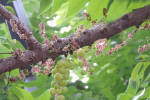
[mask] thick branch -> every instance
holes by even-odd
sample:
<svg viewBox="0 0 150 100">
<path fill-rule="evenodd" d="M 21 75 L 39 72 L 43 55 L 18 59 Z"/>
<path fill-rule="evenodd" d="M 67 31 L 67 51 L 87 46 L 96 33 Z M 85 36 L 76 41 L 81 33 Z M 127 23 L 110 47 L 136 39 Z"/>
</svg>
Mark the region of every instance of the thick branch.
<svg viewBox="0 0 150 100">
<path fill-rule="evenodd" d="M 10 19 L 12 19 L 16 21 L 16 26 L 17 24 L 18 28 L 21 32 L 21 34 L 23 34 L 27 37 L 29 38 L 26 40 L 28 47 L 29 50 L 33 50 L 33 49 L 41 47 L 40 43 L 38 43 L 37 39 L 33 36 L 31 31 L 26 27 L 25 27 L 23 23 L 21 23 L 21 21 L 9 11 L 7 9 L 6 10 L 4 6 L 0 4 L 0 13 L 2 16 L 4 18 L 8 21 L 10 22 Z"/>
<path fill-rule="evenodd" d="M 150 13 L 150 5 L 144 7 L 133 11 L 133 12 L 126 14 L 117 20 L 107 26 L 107 27 L 102 30 L 99 29 L 99 25 L 96 26 L 92 28 L 84 30 L 81 35 L 76 41 L 80 46 L 80 47 L 89 46 L 93 44 L 94 42 L 95 41 L 99 39 L 107 38 L 111 37 L 132 26 L 140 27 L 138 26 L 141 25 L 144 19 L 148 18 L 148 16 Z M 24 51 L 25 57 L 27 59 L 32 60 L 30 61 L 23 61 L 18 58 L 13 56 L 8 58 L 2 59 L 0 62 L 0 74 L 4 72 L 18 68 L 25 67 L 30 64 L 32 64 L 36 63 L 40 61 L 46 61 L 46 59 L 51 58 L 55 58 L 59 56 L 60 55 L 65 54 L 65 52 L 61 51 L 59 53 L 51 52 L 53 53 L 48 53 L 49 49 L 46 45 L 41 45 L 41 47 L 37 49 L 34 48 L 29 50 Z M 30 38 L 30 41 L 27 41 L 30 46 L 34 46 L 35 44 L 39 44 L 35 38 L 28 29 L 25 28 L 19 20 L 3 7 L 0 4 L 0 13 L 3 17 L 9 21 L 11 19 L 17 19 L 18 22 L 16 23 L 20 23 L 20 29 L 24 29 L 26 31 L 27 29 L 26 35 L 27 33 Z M 53 47 L 56 49 L 65 47 L 68 43 L 69 45 L 73 39 L 75 33 L 73 34 L 71 34 L 67 37 L 59 39 L 54 43 Z"/>
</svg>

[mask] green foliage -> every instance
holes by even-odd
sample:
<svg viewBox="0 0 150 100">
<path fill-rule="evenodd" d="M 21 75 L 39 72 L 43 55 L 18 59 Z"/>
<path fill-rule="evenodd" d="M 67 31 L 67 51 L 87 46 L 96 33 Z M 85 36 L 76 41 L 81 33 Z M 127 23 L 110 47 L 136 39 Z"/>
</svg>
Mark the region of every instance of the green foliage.
<svg viewBox="0 0 150 100">
<path fill-rule="evenodd" d="M 13 1 L 16 1 L 14 0 L 8 0 L 7 3 L 7 4 Z"/>
<path fill-rule="evenodd" d="M 95 49 L 91 49 L 85 56 L 86 60 L 90 62 L 90 64 L 95 70 L 92 75 L 88 74 L 84 76 L 80 75 L 81 69 L 79 66 L 83 66 L 82 62 L 78 66 L 78 61 L 71 56 L 70 56 L 74 61 L 76 66 L 72 72 L 80 78 L 77 81 L 73 82 L 75 76 L 68 78 L 68 76 L 64 77 L 69 80 L 67 85 L 68 91 L 62 95 L 64 95 L 66 100 L 124 100 L 128 100 L 132 99 L 142 93 L 144 94 L 137 100 L 146 100 L 150 95 L 150 58 L 150 49 L 141 53 L 138 53 L 139 46 L 144 46 L 142 45 L 147 44 L 146 37 L 149 36 L 149 30 L 139 30 L 134 34 L 132 40 L 128 40 L 127 45 L 122 47 L 119 51 L 114 53 L 111 57 L 106 54 L 109 50 L 117 44 L 121 44 L 128 37 L 128 33 L 133 31 L 136 27 L 130 27 L 122 32 L 110 38 L 107 42 L 108 46 L 104 49 L 104 53 L 96 57 L 95 54 L 96 50 Z M 40 43 L 43 43 L 43 38 L 39 34 L 39 25 L 42 20 L 45 24 L 46 34 L 48 38 L 52 38 L 53 34 L 56 32 L 59 38 L 68 36 L 70 34 L 75 32 L 74 28 L 82 24 L 84 25 L 84 30 L 92 27 L 91 22 L 88 22 L 84 16 L 81 13 L 85 10 L 90 14 L 92 21 L 97 20 L 99 21 L 97 23 L 105 21 L 107 25 L 108 24 L 114 21 L 122 16 L 126 13 L 132 12 L 133 10 L 150 4 L 150 0 L 40 0 L 40 2 L 36 0 L 22 0 L 24 6 L 29 19 L 30 25 L 34 35 Z M 53 74 L 56 74 L 57 70 L 53 69 L 52 74 L 50 74 L 49 77 L 46 77 L 42 74 L 36 76 L 36 80 L 22 84 L 16 83 L 10 83 L 8 93 L 8 97 L 4 94 L 6 90 L 5 88 L 7 84 L 7 79 L 0 79 L 0 100 L 3 99 L 7 100 L 7 98 L 13 100 L 54 100 L 55 96 L 50 94 L 50 88 L 52 87 L 56 88 L 55 84 L 51 86 L 51 82 L 54 81 L 52 75 Z M 11 41 L 5 23 L 0 24 L 0 53 L 9 53 L 17 48 L 22 48 L 20 49 L 25 50 L 21 43 L 16 40 L 13 40 L 14 46 Z M 35 86 L 39 89 L 33 91 L 30 93 L 22 88 L 22 86 L 30 88 Z M 10 72 L 11 77 L 19 76 L 19 68 Z M 63 28 L 71 25 L 71 31 L 62 33 L 60 30 Z M 53 27 L 47 25 L 48 21 L 54 21 L 57 25 Z M 10 57 L 12 55 L 0 54 L 0 58 Z M 109 11 L 106 13 L 107 19 L 103 14 L 103 8 L 105 8 Z M 56 59 L 56 63 L 59 60 L 64 59 L 64 56 L 60 56 L 60 57 Z M 89 79 L 85 83 L 82 79 Z M 91 46 L 94 48 L 95 47 L 95 43 Z M 74 56 L 77 57 L 77 54 L 74 53 Z M 65 63 L 68 69 L 70 67 Z M 53 17 L 57 17 L 55 21 Z M 9 3 L 13 0 L 8 0 Z M 87 46 L 83 49 L 86 50 Z M 63 72 L 60 73 L 65 73 L 64 69 Z M 40 16 L 39 20 L 37 18 Z M 59 64 L 62 65 L 62 62 Z M 81 54 L 85 55 L 81 52 Z"/>
<path fill-rule="evenodd" d="M 49 89 L 42 94 L 42 95 L 35 99 L 36 100 L 49 100 L 50 98 L 50 96 Z"/>
<path fill-rule="evenodd" d="M 54 0 L 40 0 L 40 8 L 38 16 L 39 16 L 50 8 L 51 4 L 53 1 Z"/>
<path fill-rule="evenodd" d="M 11 12 L 12 12 L 12 14 L 16 16 L 16 14 L 14 10 L 11 6 L 5 6 L 5 8 Z"/>
</svg>

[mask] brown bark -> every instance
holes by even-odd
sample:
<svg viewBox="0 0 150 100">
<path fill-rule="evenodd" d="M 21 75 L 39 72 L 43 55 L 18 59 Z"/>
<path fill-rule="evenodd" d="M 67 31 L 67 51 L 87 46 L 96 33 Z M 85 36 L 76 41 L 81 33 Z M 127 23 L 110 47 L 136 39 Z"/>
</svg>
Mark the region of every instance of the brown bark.
<svg viewBox="0 0 150 100">
<path fill-rule="evenodd" d="M 45 44 L 40 44 L 32 34 L 32 32 L 23 25 L 17 17 L 13 15 L 10 11 L 6 10 L 1 4 L 0 7 L 0 13 L 7 21 L 11 21 L 9 20 L 12 19 L 16 20 L 16 21 L 19 26 L 19 30 L 25 34 L 28 38 L 28 40 L 26 40 L 29 49 L 25 51 L 24 50 L 25 58 L 31 60 L 29 61 L 24 61 L 20 60 L 20 58 L 14 56 L 2 59 L 0 62 L 0 74 L 4 73 L 4 72 L 18 68 L 25 67 L 30 64 L 34 64 L 39 62 L 40 61 L 46 61 L 46 59 L 51 58 L 55 59 L 57 57 L 60 55 L 65 54 L 65 52 L 61 51 L 58 53 L 54 52 L 50 53 L 48 53 L 49 49 Z M 108 25 L 102 30 L 99 29 L 99 25 L 89 29 L 87 29 L 83 31 L 78 39 L 76 39 L 76 43 L 77 43 L 81 46 L 79 47 L 89 46 L 93 44 L 94 42 L 95 41 L 99 39 L 108 38 L 113 36 L 130 27 L 133 26 L 139 27 L 139 25 L 141 25 L 144 19 L 148 18 L 148 17 L 150 14 L 150 5 L 134 10 L 130 13 L 124 15 L 120 18 L 113 22 Z M 65 47 L 68 43 L 69 45 L 73 39 L 73 35 L 77 33 L 72 33 L 74 34 L 71 34 L 67 37 L 63 38 L 60 38 L 59 41 L 56 41 L 53 46 L 56 49 Z"/>
</svg>

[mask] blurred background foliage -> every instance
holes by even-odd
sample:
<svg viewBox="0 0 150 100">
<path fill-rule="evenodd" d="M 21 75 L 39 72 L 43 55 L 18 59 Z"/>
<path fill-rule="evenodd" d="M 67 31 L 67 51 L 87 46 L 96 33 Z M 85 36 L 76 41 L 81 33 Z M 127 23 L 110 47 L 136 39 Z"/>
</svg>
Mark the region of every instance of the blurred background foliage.
<svg viewBox="0 0 150 100">
<path fill-rule="evenodd" d="M 138 30 L 133 36 L 132 40 L 128 40 L 126 46 L 124 46 L 116 52 L 111 56 L 106 54 L 109 50 L 117 44 L 121 44 L 128 37 L 128 33 L 133 31 L 137 27 L 133 26 L 114 36 L 109 39 L 107 43 L 108 47 L 104 49 L 104 53 L 96 57 L 95 54 L 96 50 L 94 49 L 90 50 L 86 55 L 86 59 L 90 62 L 90 65 L 95 67 L 95 71 L 92 76 L 88 74 L 85 76 L 80 75 L 80 71 L 81 69 L 77 66 L 71 74 L 69 81 L 68 88 L 68 92 L 65 94 L 66 100 L 116 100 L 118 94 L 118 100 L 129 100 L 135 98 L 132 100 L 146 100 L 150 96 L 149 77 L 149 70 L 145 69 L 140 69 L 136 70 L 137 74 L 133 77 L 138 76 L 141 70 L 143 70 L 142 77 L 144 78 L 136 78 L 136 81 L 131 80 L 131 72 L 139 62 L 143 62 L 144 65 L 147 62 L 146 68 L 149 68 L 149 59 L 143 60 L 146 56 L 150 55 L 150 49 L 141 53 L 138 53 L 138 47 L 148 43 L 147 42 L 146 37 L 149 36 L 149 30 Z M 43 5 L 37 0 L 22 0 L 33 34 L 37 39 L 41 43 L 43 43 L 43 39 L 39 32 L 40 30 L 38 25 L 42 22 L 44 23 L 46 31 L 46 35 L 50 38 L 55 34 L 56 34 L 61 38 L 65 37 L 74 32 L 77 27 L 82 24 L 84 25 L 84 30 L 92 27 L 91 22 L 87 21 L 85 17 L 81 14 L 84 10 L 91 14 L 92 20 L 98 20 L 97 25 L 104 21 L 108 24 L 114 21 L 123 15 L 123 14 L 128 13 L 137 8 L 143 7 L 150 4 L 150 0 L 55 0 L 51 2 L 49 7 L 44 11 L 39 10 Z M 35 86 L 39 88 L 31 92 L 32 96 L 36 98 L 43 93 L 51 87 L 51 82 L 53 79 L 51 74 L 49 78 L 42 75 L 35 77 L 38 79 L 24 84 L 23 86 L 30 88 Z M 5 34 L 7 31 L 4 24 L 0 24 L 0 36 L 9 37 Z M 105 18 L 103 15 L 103 8 L 107 8 L 108 11 L 107 16 L 109 17 Z M 137 99 L 135 99 L 137 95 L 141 94 L 142 90 L 144 95 Z M 56 59 L 65 59 L 62 55 Z M 51 96 L 51 100 L 54 100 L 54 96 Z M 131 91 L 135 91 L 132 95 Z M 93 47 L 95 46 L 95 42 L 92 46 Z M 84 49 L 88 49 L 85 46 Z M 144 77 L 148 77 L 145 80 Z M 20 86 L 19 82 L 17 86 Z M 14 84 L 11 85 L 14 86 Z"/>
</svg>

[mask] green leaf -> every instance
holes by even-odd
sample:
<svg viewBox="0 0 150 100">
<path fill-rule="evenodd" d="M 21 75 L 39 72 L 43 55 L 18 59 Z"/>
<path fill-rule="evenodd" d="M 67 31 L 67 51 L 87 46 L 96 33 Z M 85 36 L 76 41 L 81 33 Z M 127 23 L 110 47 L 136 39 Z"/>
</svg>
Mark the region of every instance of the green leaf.
<svg viewBox="0 0 150 100">
<path fill-rule="evenodd" d="M 8 97 L 4 94 L 4 93 L 0 93 L 0 100 L 10 100 L 6 98 Z"/>
<path fill-rule="evenodd" d="M 77 14 L 86 4 L 89 0 L 81 0 L 83 1 L 79 0 L 69 0 L 68 11 L 66 18 Z"/>
<path fill-rule="evenodd" d="M 60 8 L 62 4 L 68 1 L 69 0 L 54 0 L 52 10 L 52 14 L 53 14 L 60 9 Z"/>
<path fill-rule="evenodd" d="M 0 45 L 0 53 L 11 53 L 11 50 L 2 45 Z M 8 57 L 13 56 L 10 54 L 1 54 L 1 56 L 5 58 Z"/>
<path fill-rule="evenodd" d="M 128 93 L 134 96 L 138 89 L 140 85 L 140 82 L 136 76 L 135 81 L 132 81 L 131 77 L 129 80 L 128 86 L 125 92 L 126 93 Z"/>
<path fill-rule="evenodd" d="M 109 1 L 113 1 L 111 0 L 91 0 L 88 5 L 86 9 L 87 11 L 87 13 L 89 13 L 91 17 L 92 20 L 97 20 L 95 19 L 99 20 L 102 16 L 103 18 L 103 8 L 107 8 L 107 5 Z M 91 8 L 92 8 L 92 9 L 91 10 Z"/>
<path fill-rule="evenodd" d="M 5 81 L 4 80 L 0 78 L 0 86 L 4 86 L 5 85 Z"/>
<path fill-rule="evenodd" d="M 13 94 L 10 94 L 8 97 L 9 100 L 20 100 L 20 99 L 17 95 Z"/>
<path fill-rule="evenodd" d="M 16 14 L 14 10 L 11 6 L 5 6 L 5 8 L 11 12 L 12 12 L 12 14 L 16 16 Z"/>
<path fill-rule="evenodd" d="M 15 69 L 10 72 L 10 73 L 13 77 L 16 76 L 20 76 L 20 74 L 19 69 Z"/>
<path fill-rule="evenodd" d="M 16 95 L 17 96 L 21 99 L 25 98 L 24 97 L 23 93 L 22 92 L 19 88 L 15 87 L 12 87 L 7 91 L 11 92 L 11 93 Z"/>
<path fill-rule="evenodd" d="M 121 94 L 117 95 L 117 100 L 131 100 L 134 96 L 128 93 L 119 93 Z"/>
<path fill-rule="evenodd" d="M 32 91 L 31 94 L 32 94 L 34 98 L 36 98 L 47 90 L 46 88 L 39 88 L 39 89 Z"/>
<path fill-rule="evenodd" d="M 34 99 L 30 92 L 24 89 L 20 89 L 19 87 L 19 90 L 23 93 L 24 99 L 25 100 L 34 100 Z"/>
<path fill-rule="evenodd" d="M 21 43 L 15 39 L 13 39 L 14 45 L 15 43 L 16 48 L 21 48 L 24 52 L 25 49 Z"/>
<path fill-rule="evenodd" d="M 142 62 L 141 62 L 137 64 L 133 70 L 131 74 L 131 77 L 132 81 L 135 81 L 135 79 L 138 75 L 138 73 L 140 69 L 143 64 Z"/>
<path fill-rule="evenodd" d="M 25 87 L 30 88 L 35 86 L 39 88 L 43 87 L 44 86 L 44 82 L 43 81 L 39 82 L 36 80 L 33 81 L 25 83 L 24 84 Z"/>
<path fill-rule="evenodd" d="M 146 69 L 144 73 L 144 81 L 147 81 L 149 79 L 150 75 L 150 64 Z"/>
<path fill-rule="evenodd" d="M 150 4 L 150 1 L 148 0 L 131 0 L 131 2 L 127 10 L 126 9 L 126 13 L 132 12 L 134 8 L 135 9 L 140 8 L 145 6 L 149 4 Z"/>
<path fill-rule="evenodd" d="M 115 21 L 116 20 L 123 15 L 124 15 L 130 3 L 130 0 L 114 0 L 114 1 L 111 5 L 109 9 L 107 14 L 107 18 L 106 21 L 107 25 L 111 22 Z"/>
<path fill-rule="evenodd" d="M 0 93 L 4 93 L 3 87 L 1 85 L 0 88 Z"/>
<path fill-rule="evenodd" d="M 7 3 L 7 4 L 13 1 L 17 1 L 15 0 L 8 0 Z"/>
<path fill-rule="evenodd" d="M 42 94 L 42 95 L 35 99 L 36 100 L 49 100 L 50 98 L 50 96 L 49 89 Z"/>
<path fill-rule="evenodd" d="M 144 73 L 147 67 L 149 66 L 150 62 L 144 62 L 143 66 L 141 68 L 140 72 L 138 76 L 138 79 L 142 78 L 144 75 Z"/>
<path fill-rule="evenodd" d="M 51 6 L 51 2 L 52 4 L 53 0 L 40 0 L 40 11 L 39 9 L 38 17 L 43 13 L 48 10 Z"/>
</svg>

